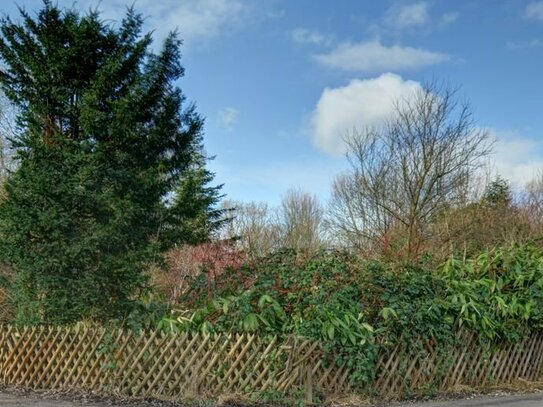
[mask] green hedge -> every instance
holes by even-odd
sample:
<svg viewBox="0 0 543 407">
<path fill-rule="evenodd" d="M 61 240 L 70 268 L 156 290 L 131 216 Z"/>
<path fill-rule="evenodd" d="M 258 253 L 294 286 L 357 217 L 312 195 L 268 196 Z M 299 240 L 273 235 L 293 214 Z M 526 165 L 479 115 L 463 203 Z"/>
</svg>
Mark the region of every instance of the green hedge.
<svg viewBox="0 0 543 407">
<path fill-rule="evenodd" d="M 161 319 L 157 325 L 162 329 L 213 332 L 254 332 L 284 336 L 292 334 L 321 341 L 354 370 L 353 381 L 364 384 L 370 381 L 379 347 L 415 343 L 415 339 L 429 339 L 445 344 L 454 344 L 456 332 L 461 328 L 474 331 L 483 345 L 490 345 L 496 341 L 516 341 L 533 331 L 541 328 L 543 320 L 543 251 L 531 245 L 506 249 L 500 249 L 463 261 L 451 259 L 437 270 L 430 270 L 420 265 L 401 265 L 361 260 L 343 252 L 323 252 L 303 260 L 293 251 L 286 250 L 274 254 L 254 264 L 246 264 L 235 270 L 228 270 L 214 279 L 204 273 L 190 280 L 189 288 L 180 305 L 183 310 Z"/>
</svg>

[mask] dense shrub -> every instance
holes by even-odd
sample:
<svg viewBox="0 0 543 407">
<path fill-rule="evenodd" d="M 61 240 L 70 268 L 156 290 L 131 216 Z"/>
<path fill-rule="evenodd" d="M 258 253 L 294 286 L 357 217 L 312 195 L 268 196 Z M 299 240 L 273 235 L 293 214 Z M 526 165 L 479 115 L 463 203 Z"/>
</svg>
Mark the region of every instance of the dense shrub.
<svg viewBox="0 0 543 407">
<path fill-rule="evenodd" d="M 446 283 L 447 296 L 446 301 L 456 319 L 457 325 L 476 331 L 480 336 L 491 339 L 498 338 L 516 340 L 528 333 L 543 328 L 543 251 L 535 246 L 528 245 L 507 249 L 499 249 L 462 262 L 454 259 L 449 260 L 442 269 L 442 276 Z"/>
<path fill-rule="evenodd" d="M 244 254 L 229 242 L 214 242 L 202 243 L 198 245 L 181 245 L 170 250 L 165 255 L 164 264 L 155 266 L 152 271 L 152 279 L 162 300 L 169 304 L 174 304 L 178 301 L 180 296 L 185 295 L 188 289 L 188 280 L 193 279 L 197 276 L 205 280 L 205 284 L 208 289 L 207 297 L 212 295 L 213 287 L 216 277 L 224 272 L 241 266 L 245 259 Z"/>
<path fill-rule="evenodd" d="M 402 266 L 373 261 L 362 261 L 344 252 L 322 252 L 303 260 L 293 251 L 280 251 L 255 263 L 226 269 L 211 281 L 202 274 L 187 279 L 188 289 L 178 303 L 182 310 L 161 321 L 161 326 L 169 329 L 211 332 L 252 332 L 283 336 L 294 335 L 319 340 L 342 361 L 354 368 L 354 380 L 361 384 L 368 383 L 379 347 L 391 347 L 400 342 L 411 345 L 422 339 L 448 344 L 453 343 L 460 328 L 474 332 L 483 344 L 491 345 L 495 340 L 517 340 L 534 330 L 541 328 L 543 321 L 543 252 L 533 246 L 522 246 L 509 249 L 500 249 L 463 261 L 452 258 L 436 271 L 420 266 Z M 211 290 L 214 294 L 211 299 L 207 296 Z"/>
<path fill-rule="evenodd" d="M 0 265 L 0 324 L 9 322 L 12 320 L 15 313 L 14 303 L 12 294 L 13 274 L 11 270 L 4 265 Z"/>
</svg>

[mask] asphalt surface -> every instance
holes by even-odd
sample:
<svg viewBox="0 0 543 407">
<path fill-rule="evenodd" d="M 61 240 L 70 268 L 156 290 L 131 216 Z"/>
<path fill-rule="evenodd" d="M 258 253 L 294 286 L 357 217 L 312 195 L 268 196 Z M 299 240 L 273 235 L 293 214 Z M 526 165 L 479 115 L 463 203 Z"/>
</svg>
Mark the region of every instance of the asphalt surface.
<svg viewBox="0 0 543 407">
<path fill-rule="evenodd" d="M 543 407 L 543 394 L 527 394 L 521 395 L 499 397 L 493 397 L 489 398 L 485 397 L 462 400 L 439 401 L 410 404 L 398 404 L 396 407 L 459 407 Z"/>
<path fill-rule="evenodd" d="M 525 395 L 520 395 L 500 397 L 483 398 L 475 398 L 464 400 L 434 401 L 417 403 L 397 404 L 392 405 L 395 407 L 543 407 L 543 394 L 527 394 Z M 42 400 L 34 396 L 29 397 L 0 393 L 0 406 L 27 407 L 103 407 L 113 405 L 109 403 L 86 403 L 68 401 L 50 400 Z M 126 407 L 137 407 L 139 403 L 129 404 L 121 404 Z"/>
<path fill-rule="evenodd" d="M 107 404 L 84 404 L 71 402 L 67 401 L 49 400 L 42 400 L 35 398 L 29 398 L 20 396 L 5 394 L 0 394 L 0 406 L 29 407 L 77 407 L 81 406 L 92 407 L 103 407 Z"/>
</svg>

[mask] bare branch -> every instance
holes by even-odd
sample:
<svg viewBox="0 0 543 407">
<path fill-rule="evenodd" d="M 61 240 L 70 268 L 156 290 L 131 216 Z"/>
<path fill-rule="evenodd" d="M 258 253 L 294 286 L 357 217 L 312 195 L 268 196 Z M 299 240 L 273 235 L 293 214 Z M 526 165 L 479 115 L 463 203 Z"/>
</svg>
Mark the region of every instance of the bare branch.
<svg viewBox="0 0 543 407">
<path fill-rule="evenodd" d="M 469 104 L 458 101 L 456 91 L 444 86 L 431 84 L 418 91 L 410 98 L 395 101 L 396 112 L 381 129 L 364 129 L 347 136 L 348 158 L 351 165 L 349 173 L 337 178 L 332 189 L 332 201 L 329 208 L 328 223 L 332 229 L 346 237 L 347 241 L 367 248 L 382 240 L 392 226 L 404 229 L 407 257 L 412 258 L 417 256 L 427 226 L 442 210 L 460 203 L 476 170 L 483 165 L 485 157 L 491 152 L 492 146 L 486 131 L 476 127 Z"/>
</svg>

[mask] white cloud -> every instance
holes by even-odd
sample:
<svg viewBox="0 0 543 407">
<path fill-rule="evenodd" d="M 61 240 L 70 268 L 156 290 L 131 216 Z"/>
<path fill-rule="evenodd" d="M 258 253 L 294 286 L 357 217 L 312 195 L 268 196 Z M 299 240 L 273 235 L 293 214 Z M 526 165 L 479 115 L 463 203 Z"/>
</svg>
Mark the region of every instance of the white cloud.
<svg viewBox="0 0 543 407">
<path fill-rule="evenodd" d="M 432 1 L 419 1 L 410 4 L 400 3 L 396 2 L 387 10 L 380 23 L 375 25 L 374 30 L 384 36 L 390 33 L 391 30 L 399 32 L 405 30 L 417 30 L 418 33 L 423 32 L 428 33 L 436 29 L 447 26 L 455 22 L 459 18 L 459 13 L 453 11 L 444 13 L 440 15 L 432 15 L 431 11 Z"/>
<path fill-rule="evenodd" d="M 422 1 L 416 3 L 405 5 L 401 5 L 395 4 L 390 7 L 385 16 L 385 23 L 390 27 L 397 29 L 402 29 L 425 26 L 428 22 L 430 18 L 428 10 L 428 3 Z"/>
<path fill-rule="evenodd" d="M 269 19 L 278 19 L 283 18 L 286 14 L 286 10 L 284 9 L 280 9 L 276 10 L 272 10 L 267 12 L 266 15 Z"/>
<path fill-rule="evenodd" d="M 543 1 L 537 1 L 529 3 L 526 7 L 525 12 L 525 16 L 529 19 L 538 20 L 543 21 Z"/>
<path fill-rule="evenodd" d="M 333 156 L 339 156 L 345 153 L 345 147 L 344 138 L 346 134 L 356 128 L 371 127 L 377 127 L 393 114 L 394 110 L 393 104 L 395 100 L 409 97 L 421 88 L 420 84 L 414 81 L 403 80 L 400 76 L 390 73 L 386 73 L 376 78 L 361 80 L 357 79 L 353 80 L 346 86 L 337 88 L 326 88 L 322 93 L 311 118 L 312 135 L 314 145 L 321 150 Z"/>
<path fill-rule="evenodd" d="M 135 2 L 135 9 L 146 17 L 146 23 L 149 29 L 154 29 L 156 33 L 156 40 L 162 40 L 168 32 L 177 28 L 182 39 L 189 44 L 193 41 L 215 37 L 225 29 L 239 21 L 241 15 L 246 9 L 243 0 L 186 0 L 182 1 L 166 0 L 139 0 Z M 105 18 L 116 21 L 120 21 L 126 13 L 126 0 L 110 0 L 110 1 L 97 3 Z"/>
<path fill-rule="evenodd" d="M 508 41 L 506 44 L 506 49 L 511 50 L 527 49 L 531 48 L 535 48 L 543 46 L 543 41 L 542 41 L 538 39 L 531 39 L 533 40 L 521 41 Z"/>
<path fill-rule="evenodd" d="M 291 31 L 290 35 L 292 40 L 297 43 L 302 44 L 325 45 L 329 45 L 332 41 L 330 37 L 315 31 L 313 31 L 303 28 L 298 28 Z"/>
<path fill-rule="evenodd" d="M 440 23 L 442 25 L 448 25 L 453 23 L 458 19 L 459 15 L 459 13 L 455 12 L 450 12 L 442 15 Z"/>
<path fill-rule="evenodd" d="M 218 114 L 219 120 L 221 127 L 225 128 L 226 130 L 231 131 L 234 125 L 237 123 L 239 115 L 239 111 L 232 107 L 227 107 L 219 110 Z"/>
<path fill-rule="evenodd" d="M 543 170 L 543 140 L 525 137 L 516 132 L 509 132 L 492 130 L 490 134 L 496 141 L 494 148 L 494 154 L 490 157 L 492 170 L 496 173 L 507 179 L 515 187 L 521 187 L 534 178 L 537 173 Z"/>
<path fill-rule="evenodd" d="M 420 68 L 424 66 L 437 64 L 449 60 L 450 56 L 446 54 L 434 52 L 419 48 L 407 47 L 403 47 L 399 45 L 395 45 L 388 47 L 383 45 L 377 40 L 360 43 L 344 43 L 339 45 L 330 52 L 325 54 L 320 54 L 313 56 L 317 61 L 326 66 L 346 71 L 371 73 L 369 72 L 396 71 Z"/>
</svg>

